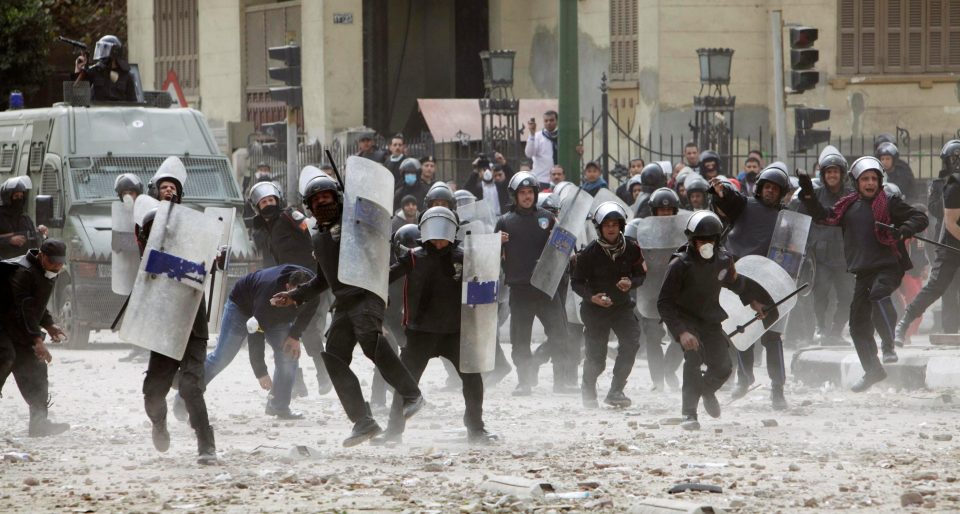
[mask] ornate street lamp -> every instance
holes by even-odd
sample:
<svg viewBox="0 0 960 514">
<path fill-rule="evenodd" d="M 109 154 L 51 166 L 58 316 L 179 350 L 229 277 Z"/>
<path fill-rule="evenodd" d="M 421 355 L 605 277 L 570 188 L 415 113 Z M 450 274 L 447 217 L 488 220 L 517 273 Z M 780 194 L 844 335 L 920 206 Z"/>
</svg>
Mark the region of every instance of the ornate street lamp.
<svg viewBox="0 0 960 514">
<path fill-rule="evenodd" d="M 515 161 L 519 156 L 519 143 L 518 132 L 521 128 L 518 120 L 519 100 L 513 98 L 512 86 L 514 79 L 513 69 L 516 52 L 512 50 L 494 50 L 480 52 L 485 88 L 484 98 L 479 99 L 481 115 L 483 151 L 492 157 L 493 152 L 498 151 L 503 154 L 508 161 Z"/>
<path fill-rule="evenodd" d="M 730 72 L 734 50 L 727 48 L 699 48 L 697 52 L 700 68 L 700 90 L 694 100 L 695 120 L 691 127 L 694 133 L 694 139 L 701 150 L 712 149 L 718 152 L 724 162 L 724 170 L 732 173 L 733 159 L 732 152 L 733 146 L 734 112 L 736 97 L 729 94 Z M 707 95 L 703 95 L 704 86 L 708 87 Z M 727 94 L 723 94 L 723 86 L 727 86 Z"/>
</svg>

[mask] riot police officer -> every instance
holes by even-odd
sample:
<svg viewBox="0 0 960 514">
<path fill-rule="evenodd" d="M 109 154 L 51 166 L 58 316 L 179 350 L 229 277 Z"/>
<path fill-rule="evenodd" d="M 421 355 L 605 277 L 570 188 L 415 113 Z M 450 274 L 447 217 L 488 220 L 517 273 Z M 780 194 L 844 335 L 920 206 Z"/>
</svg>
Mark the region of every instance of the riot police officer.
<svg viewBox="0 0 960 514">
<path fill-rule="evenodd" d="M 425 183 L 420 180 L 421 170 L 421 164 L 419 160 L 411 157 L 406 157 L 400 164 L 398 168 L 400 181 L 400 185 L 395 192 L 393 210 L 399 209 L 401 205 L 401 201 L 405 196 L 410 195 L 416 199 L 418 205 L 422 204 L 429 187 Z"/>
<path fill-rule="evenodd" d="M 405 304 L 404 323 L 407 345 L 403 348 L 400 358 L 415 380 L 419 381 L 430 359 L 442 357 L 453 364 L 462 382 L 465 407 L 464 421 L 470 442 L 483 444 L 498 439 L 485 429 L 482 417 L 484 388 L 480 373 L 465 373 L 460 370 L 460 318 L 463 263 L 464 252 L 457 244 L 456 237 L 459 227 L 459 219 L 450 209 L 438 206 L 425 211 L 419 222 L 420 247 L 405 249 L 391 267 L 390 278 L 391 282 L 404 277 Z M 379 442 L 400 442 L 405 427 L 402 396 L 395 393 L 388 428 Z"/>
<path fill-rule="evenodd" d="M 82 75 L 82 79 L 89 81 L 92 89 L 92 97 L 94 101 L 112 101 L 137 102 L 137 97 L 134 77 L 130 74 L 130 66 L 123 57 L 123 49 L 120 39 L 112 35 L 106 35 L 97 41 L 92 59 L 93 63 L 89 64 L 85 55 L 81 55 L 77 59 L 75 67 L 75 74 Z"/>
<path fill-rule="evenodd" d="M 640 326 L 633 310 L 635 303 L 630 291 L 642 285 L 646 271 L 642 250 L 634 238 L 625 236 L 623 232 L 626 225 L 627 213 L 617 202 L 602 202 L 594 212 L 592 218 L 599 237 L 588 245 L 573 258 L 573 269 L 571 275 L 571 287 L 582 299 L 580 314 L 584 325 L 585 359 L 581 388 L 582 401 L 586 408 L 597 408 L 596 380 L 605 368 L 610 330 L 616 334 L 619 345 L 610 388 L 604 402 L 615 407 L 628 407 L 633 402 L 623 393 L 639 348 Z"/>
<path fill-rule="evenodd" d="M 49 397 L 48 364 L 52 361 L 52 357 L 44 342 L 44 330 L 56 343 L 61 341 L 67 336 L 56 324 L 46 307 L 56 285 L 56 279 L 66 261 L 66 245 L 61 241 L 49 239 L 38 248 L 28 250 L 25 255 L 0 262 L 0 322 L 3 328 L 0 332 L 0 393 L 9 374 L 13 374 L 21 394 L 28 405 L 30 414 L 28 432 L 29 437 L 41 437 L 59 434 L 70 428 L 68 424 L 50 422 L 48 418 Z"/>
<path fill-rule="evenodd" d="M 808 252 L 816 264 L 816 270 L 813 286 L 813 308 L 817 324 L 820 342 L 823 345 L 843 343 L 841 332 L 847 321 L 850 311 L 844 307 L 849 304 L 853 290 L 852 276 L 847 273 L 843 247 L 843 235 L 840 227 L 815 224 L 810 229 Z M 829 209 L 839 200 L 853 191 L 843 183 L 849 166 L 846 160 L 834 147 L 827 147 L 818 160 L 820 186 L 815 188 L 814 193 L 817 200 L 824 208 Z M 833 316 L 828 316 L 829 296 L 833 290 L 836 300 Z M 797 210 L 807 215 L 807 210 L 799 203 Z"/>
<path fill-rule="evenodd" d="M 688 173 L 683 182 L 685 190 L 686 201 L 686 207 L 693 211 L 702 210 L 706 210 L 710 208 L 710 197 L 708 196 L 709 186 L 708 182 L 701 176 L 693 173 Z"/>
<path fill-rule="evenodd" d="M 739 295 L 744 304 L 748 304 L 760 314 L 764 307 L 757 299 L 756 289 L 736 273 L 734 260 L 720 245 L 720 236 L 723 231 L 723 224 L 717 215 L 709 211 L 698 211 L 689 219 L 685 232 L 690 242 L 678 249 L 670 263 L 657 303 L 661 317 L 675 341 L 680 344 L 684 352 L 681 414 L 683 419 L 681 425 L 685 430 L 698 430 L 700 426 L 697 414 L 699 403 L 702 397 L 705 411 L 713 418 L 721 416 L 721 408 L 715 394 L 733 371 L 728 353 L 729 340 L 721 325 L 727 316 L 719 302 L 720 288 L 725 287 Z M 700 370 L 706 364 L 706 371 Z"/>
<path fill-rule="evenodd" d="M 775 162 L 763 170 L 757 179 L 754 196 L 746 197 L 716 178 L 711 181 L 716 206 L 724 212 L 733 225 L 726 239 L 726 247 L 734 261 L 751 254 L 766 257 L 768 252 L 784 197 L 789 189 L 789 178 L 784 163 Z M 771 402 L 775 411 L 788 408 L 783 393 L 786 376 L 781 333 L 769 329 L 759 340 L 766 351 L 766 360 L 768 375 L 771 380 Z M 732 398 L 745 396 L 753 382 L 754 350 L 752 346 L 748 350 L 738 352 L 738 382 Z"/>
<path fill-rule="evenodd" d="M 651 215 L 649 203 L 650 197 L 656 190 L 667 185 L 667 177 L 672 171 L 670 163 L 665 161 L 649 163 L 643 168 L 638 176 L 640 184 L 641 191 L 633 205 L 636 217 L 646 217 Z"/>
<path fill-rule="evenodd" d="M 960 254 L 938 246 L 935 251 L 935 258 L 929 279 L 915 299 L 907 306 L 896 327 L 895 341 L 902 345 L 906 341 L 909 327 L 932 303 L 945 294 L 955 278 L 957 269 L 960 268 Z M 943 169 L 948 172 L 942 191 L 942 228 L 939 242 L 954 248 L 960 248 L 960 192 L 960 140 L 955 139 L 943 144 L 940 155 Z M 945 318 L 958 316 L 958 312 L 949 312 L 945 307 L 941 315 Z"/>
<path fill-rule="evenodd" d="M 704 150 L 699 157 L 699 164 L 697 170 L 702 177 L 709 182 L 713 179 L 724 174 L 721 165 L 720 155 L 715 150 Z"/>
<path fill-rule="evenodd" d="M 856 160 L 851 166 L 849 174 L 858 194 L 844 196 L 830 209 L 823 208 L 816 199 L 812 181 L 808 175 L 800 174 L 800 199 L 817 222 L 829 225 L 838 225 L 843 229 L 844 251 L 848 271 L 855 275 L 853 298 L 850 308 L 850 333 L 865 375 L 850 389 L 855 392 L 862 392 L 886 378 L 886 373 L 878 358 L 874 331 L 880 334 L 884 357 L 887 362 L 896 361 L 896 354 L 894 348 L 896 311 L 890 297 L 899 286 L 905 271 L 913 267 L 903 241 L 928 227 L 928 218 L 902 199 L 887 197 L 882 188 L 883 173 L 881 164 L 875 157 L 867 156 Z M 877 223 L 894 226 L 893 230 L 886 229 Z"/>
<path fill-rule="evenodd" d="M 556 360 L 572 360 L 566 325 L 565 308 L 558 293 L 551 298 L 531 285 L 530 281 L 535 267 L 556 221 L 555 217 L 547 211 L 536 207 L 539 184 L 535 177 L 527 172 L 517 172 L 509 181 L 508 190 L 515 204 L 513 210 L 499 218 L 495 231 L 500 232 L 503 246 L 505 281 L 510 288 L 510 337 L 512 348 L 512 358 L 517 369 L 518 384 L 513 396 L 530 396 L 537 381 L 538 369 L 533 360 L 530 346 L 533 318 L 539 318 L 545 329 L 548 342 L 553 348 L 550 356 Z"/>
<path fill-rule="evenodd" d="M 143 386 L 145 411 L 152 423 L 152 438 L 155 449 L 163 453 L 169 449 L 170 437 L 167 427 L 167 408 L 166 397 L 179 371 L 179 396 L 183 398 L 185 408 L 189 416 L 189 421 L 196 434 L 198 445 L 198 463 L 206 465 L 217 463 L 216 449 L 213 429 L 210 425 L 204 397 L 204 365 L 208 336 L 206 301 L 201 301 L 194 317 L 192 328 L 183 356 L 179 361 L 157 352 L 151 352 Z M 150 182 L 150 189 L 157 200 L 180 204 L 184 195 L 184 185 L 187 175 L 184 165 L 177 157 L 169 157 L 160 166 Z M 140 221 L 137 235 L 141 253 L 145 250 L 156 214 L 155 208 Z"/>
<path fill-rule="evenodd" d="M 0 259 L 7 259 L 24 255 L 30 248 L 38 248 L 42 239 L 46 234 L 48 229 L 44 226 L 36 227 L 34 222 L 26 212 L 27 197 L 32 187 L 32 183 L 28 176 L 20 176 L 7 179 L 0 188 Z"/>
<path fill-rule="evenodd" d="M 342 283 L 338 277 L 343 208 L 343 194 L 339 183 L 325 175 L 318 175 L 301 188 L 304 203 L 317 221 L 317 232 L 312 238 L 318 273 L 314 279 L 289 293 L 278 293 L 272 301 L 278 306 L 286 306 L 311 300 L 328 288 L 335 296 L 334 312 L 325 350 L 322 354 L 325 366 L 347 416 L 354 424 L 352 432 L 343 442 L 344 447 L 355 446 L 379 434 L 381 430 L 364 399 L 359 381 L 349 366 L 355 346 L 359 343 L 365 355 L 372 361 L 387 383 L 402 397 L 404 418 L 409 419 L 422 408 L 424 401 L 416 382 L 403 365 L 382 334 L 382 325 L 385 303 L 378 295 L 366 289 Z"/>
</svg>

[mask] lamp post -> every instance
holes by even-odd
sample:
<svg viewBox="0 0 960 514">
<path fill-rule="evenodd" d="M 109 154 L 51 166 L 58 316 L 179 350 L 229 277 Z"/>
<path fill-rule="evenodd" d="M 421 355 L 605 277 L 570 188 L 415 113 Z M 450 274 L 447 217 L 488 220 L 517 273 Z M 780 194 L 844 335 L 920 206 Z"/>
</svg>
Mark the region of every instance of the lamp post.
<svg viewBox="0 0 960 514">
<path fill-rule="evenodd" d="M 731 96 L 729 90 L 730 72 L 734 50 L 727 48 L 701 48 L 697 50 L 700 68 L 700 90 L 694 98 L 695 119 L 692 127 L 695 142 L 701 150 L 714 149 L 725 162 L 723 169 L 731 172 L 733 164 L 733 140 L 735 96 Z M 722 91 L 726 85 L 726 96 Z M 706 95 L 702 94 L 707 87 Z"/>
<path fill-rule="evenodd" d="M 513 97 L 512 92 L 515 50 L 493 50 L 479 52 L 483 71 L 485 92 L 484 97 L 479 100 L 481 120 L 483 152 L 491 157 L 496 150 L 503 154 L 508 161 L 515 161 L 519 156 L 519 147 L 518 132 L 520 128 L 518 118 L 520 101 Z"/>
</svg>

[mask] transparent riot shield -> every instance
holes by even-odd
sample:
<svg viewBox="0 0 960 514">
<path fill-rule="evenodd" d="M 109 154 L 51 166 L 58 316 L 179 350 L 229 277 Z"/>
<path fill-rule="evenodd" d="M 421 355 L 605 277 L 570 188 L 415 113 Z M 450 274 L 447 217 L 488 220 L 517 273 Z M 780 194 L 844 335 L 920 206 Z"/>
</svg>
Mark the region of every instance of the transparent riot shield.
<svg viewBox="0 0 960 514">
<path fill-rule="evenodd" d="M 628 223 L 625 235 L 636 238 L 641 248 L 647 268 L 647 273 L 643 284 L 636 291 L 637 309 L 644 318 L 659 319 L 657 303 L 661 287 L 666 276 L 667 266 L 673 253 L 688 240 L 683 232 L 693 212 L 682 210 L 675 216 L 652 216 L 644 218 L 635 218 Z"/>
<path fill-rule="evenodd" d="M 207 301 L 208 301 L 208 330 L 210 334 L 218 334 L 220 330 L 220 323 L 228 292 L 227 273 L 229 266 L 236 219 L 236 208 L 206 207 L 204 214 L 213 218 L 221 228 L 221 233 L 218 248 L 225 249 L 226 257 L 223 270 L 217 270 L 212 273 Z"/>
<path fill-rule="evenodd" d="M 384 166 L 363 157 L 352 156 L 347 159 L 345 183 L 343 215 L 338 277 L 342 283 L 366 289 L 387 301 L 391 229 L 391 213 L 393 202 L 393 175 Z"/>
<path fill-rule="evenodd" d="M 212 218 L 190 208 L 164 201 L 160 203 L 147 245 L 124 316 L 119 335 L 124 341 L 178 360 L 182 358 L 201 302 L 223 228 Z"/>
<path fill-rule="evenodd" d="M 114 293 L 125 296 L 131 294 L 140 262 L 140 257 L 134 230 L 134 202 L 128 198 L 127 202 L 116 201 L 111 204 L 112 229 L 111 236 L 111 288 Z"/>
<path fill-rule="evenodd" d="M 767 257 L 777 263 L 795 280 L 798 276 L 804 259 L 812 218 L 805 214 L 787 210 L 780 210 L 769 248 Z"/>
<path fill-rule="evenodd" d="M 776 303 L 786 297 L 796 289 L 794 279 L 774 261 L 762 256 L 746 256 L 736 262 L 737 273 L 760 286 L 769 296 L 764 302 Z M 781 320 L 785 320 L 788 314 L 796 304 L 796 295 L 767 314 L 764 320 L 753 323 L 742 333 L 736 334 L 730 339 L 737 350 L 746 350 L 759 340 L 761 336 Z M 751 320 L 756 314 L 749 305 L 743 305 L 738 295 L 723 287 L 720 296 L 720 304 L 729 317 L 722 324 L 724 332 L 729 333 Z"/>
<path fill-rule="evenodd" d="M 461 331 L 460 336 L 460 370 L 465 373 L 485 373 L 493 370 L 497 340 L 498 316 L 498 284 L 500 272 L 500 258 L 501 250 L 500 233 L 479 234 L 467 233 L 463 242 L 464 257 L 462 279 Z"/>
<path fill-rule="evenodd" d="M 531 278 L 531 285 L 535 287 L 549 296 L 554 297 L 560 281 L 569 264 L 570 257 L 577 245 L 578 237 L 583 231 L 593 198 L 587 193 L 578 188 L 561 202 L 561 208 L 559 217 L 537 262 Z M 565 189 L 564 193 L 576 187 L 572 186 Z"/>
<path fill-rule="evenodd" d="M 489 205 L 483 201 L 476 201 L 457 208 L 457 214 L 462 225 L 477 223 L 482 225 L 486 228 L 477 233 L 492 233 L 496 225 L 496 218 L 491 211 Z M 460 231 L 460 235 L 458 239 L 462 240 L 463 231 Z"/>
</svg>

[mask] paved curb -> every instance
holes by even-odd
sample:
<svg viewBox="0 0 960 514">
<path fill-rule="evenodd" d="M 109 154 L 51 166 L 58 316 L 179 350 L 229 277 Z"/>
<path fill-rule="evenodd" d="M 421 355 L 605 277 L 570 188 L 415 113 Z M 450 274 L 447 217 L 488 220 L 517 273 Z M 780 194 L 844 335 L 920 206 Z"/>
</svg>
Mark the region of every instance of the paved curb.
<svg viewBox="0 0 960 514">
<path fill-rule="evenodd" d="M 885 385 L 904 389 L 923 389 L 960 388 L 960 348 L 954 347 L 945 348 L 939 347 L 919 346 L 898 349 L 899 362 L 884 365 L 888 375 Z M 791 371 L 794 377 L 808 385 L 818 387 L 829 382 L 844 388 L 849 388 L 864 375 L 854 348 L 845 347 L 813 347 L 800 349 L 794 354 L 791 364 Z"/>
</svg>

